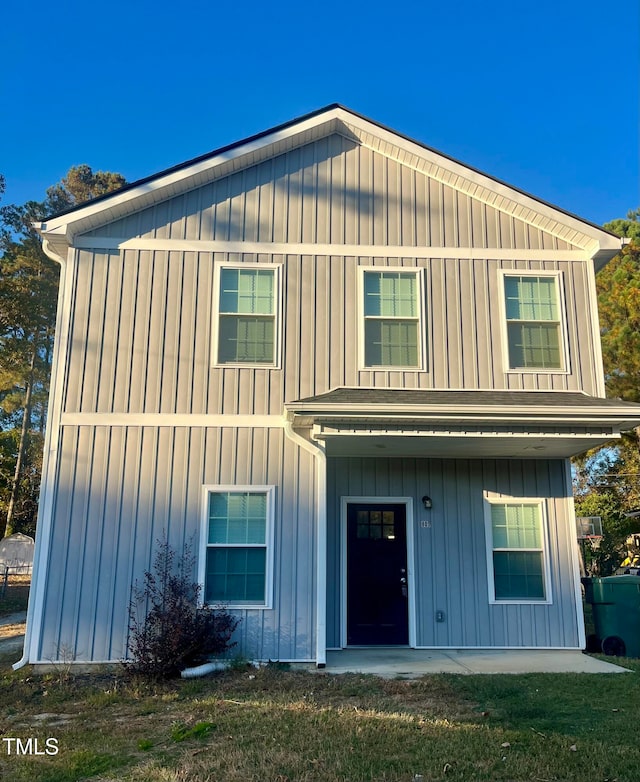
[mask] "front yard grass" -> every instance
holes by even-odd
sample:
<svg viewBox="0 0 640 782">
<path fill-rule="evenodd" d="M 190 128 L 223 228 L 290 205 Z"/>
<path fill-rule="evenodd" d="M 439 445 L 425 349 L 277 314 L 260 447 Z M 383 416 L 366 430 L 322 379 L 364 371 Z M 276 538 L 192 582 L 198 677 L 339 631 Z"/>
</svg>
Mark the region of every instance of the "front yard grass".
<svg viewBox="0 0 640 782">
<path fill-rule="evenodd" d="M 18 782 L 71 782 L 78 780 L 137 782 L 248 782 L 337 782 L 371 780 L 399 781 L 518 782 L 525 780 L 575 782 L 637 782 L 639 777 L 640 661 L 623 661 L 634 673 L 614 675 L 563 674 L 471 676 L 437 675 L 416 681 L 386 680 L 360 675 L 332 675 L 267 668 L 234 670 L 207 678 L 152 685 L 107 672 L 73 676 L 67 668 L 42 676 L 27 668 L 12 673 L 5 659 L 0 665 L 0 778 Z M 44 753 L 46 739 L 57 739 L 57 755 L 15 755 L 16 740 L 38 739 L 38 749 Z"/>
</svg>

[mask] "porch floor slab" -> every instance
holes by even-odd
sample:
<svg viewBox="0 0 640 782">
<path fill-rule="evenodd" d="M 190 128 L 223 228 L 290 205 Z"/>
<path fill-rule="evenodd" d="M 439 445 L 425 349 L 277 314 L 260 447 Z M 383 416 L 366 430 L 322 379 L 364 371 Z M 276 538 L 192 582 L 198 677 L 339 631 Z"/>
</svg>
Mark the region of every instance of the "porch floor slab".
<svg viewBox="0 0 640 782">
<path fill-rule="evenodd" d="M 372 674 L 387 678 L 417 678 L 426 674 L 441 673 L 474 674 L 571 673 L 624 673 L 630 671 L 618 665 L 599 660 L 577 651 L 565 650 L 423 650 L 392 647 L 358 648 L 327 652 L 326 672 L 332 674 L 352 672 Z"/>
</svg>

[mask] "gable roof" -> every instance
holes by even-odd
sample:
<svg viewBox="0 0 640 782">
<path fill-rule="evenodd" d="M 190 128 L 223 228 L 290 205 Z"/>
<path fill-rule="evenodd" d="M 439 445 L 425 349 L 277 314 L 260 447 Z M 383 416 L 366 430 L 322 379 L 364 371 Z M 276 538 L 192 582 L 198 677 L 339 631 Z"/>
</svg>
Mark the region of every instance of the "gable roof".
<svg viewBox="0 0 640 782">
<path fill-rule="evenodd" d="M 45 249 L 61 260 L 66 256 L 66 249 L 73 244 L 74 237 L 283 153 L 334 133 L 340 134 L 417 170 L 434 179 L 578 247 L 600 267 L 619 251 L 623 243 L 619 237 L 595 225 L 480 171 L 338 104 L 332 104 L 324 108 L 170 168 L 52 217 L 36 225 L 45 240 Z"/>
</svg>

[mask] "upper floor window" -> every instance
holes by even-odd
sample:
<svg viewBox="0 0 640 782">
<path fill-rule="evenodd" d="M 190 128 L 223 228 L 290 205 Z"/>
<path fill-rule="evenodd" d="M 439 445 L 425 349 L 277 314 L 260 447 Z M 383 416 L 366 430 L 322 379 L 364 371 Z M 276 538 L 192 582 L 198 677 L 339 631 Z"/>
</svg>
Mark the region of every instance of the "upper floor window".
<svg viewBox="0 0 640 782">
<path fill-rule="evenodd" d="M 525 369 L 564 370 L 564 342 L 562 324 L 562 307 L 557 275 L 518 275 L 504 274 L 505 307 L 507 326 L 507 348 L 509 369 Z"/>
<path fill-rule="evenodd" d="M 277 308 L 276 304 L 277 272 L 276 268 L 236 267 L 222 266 L 219 271 L 217 338 L 217 364 L 248 364 L 275 365 L 277 361 Z"/>
<path fill-rule="evenodd" d="M 367 270 L 363 272 L 363 343 L 364 367 L 394 367 L 421 368 L 422 350 L 420 330 L 420 283 L 419 272 L 374 271 Z"/>
</svg>

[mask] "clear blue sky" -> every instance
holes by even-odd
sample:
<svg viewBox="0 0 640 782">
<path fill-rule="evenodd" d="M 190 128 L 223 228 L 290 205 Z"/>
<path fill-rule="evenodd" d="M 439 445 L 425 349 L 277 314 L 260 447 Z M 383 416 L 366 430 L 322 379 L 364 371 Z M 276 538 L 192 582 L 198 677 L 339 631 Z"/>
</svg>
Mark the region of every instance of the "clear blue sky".
<svg viewBox="0 0 640 782">
<path fill-rule="evenodd" d="M 0 172 L 8 179 L 3 204 L 43 199 L 46 187 L 58 181 L 72 165 L 87 163 L 95 170 L 119 171 L 131 182 L 336 101 L 477 168 L 598 224 L 620 216 L 640 204 L 638 180 L 638 4 L 633 0 L 537 0 L 527 3 L 503 0 L 348 2 L 189 0 L 169 3 L 162 0 L 59 0 L 58 4 L 36 0 L 27 4 L 8 3 L 2 8 L 0 91 Z"/>
</svg>

